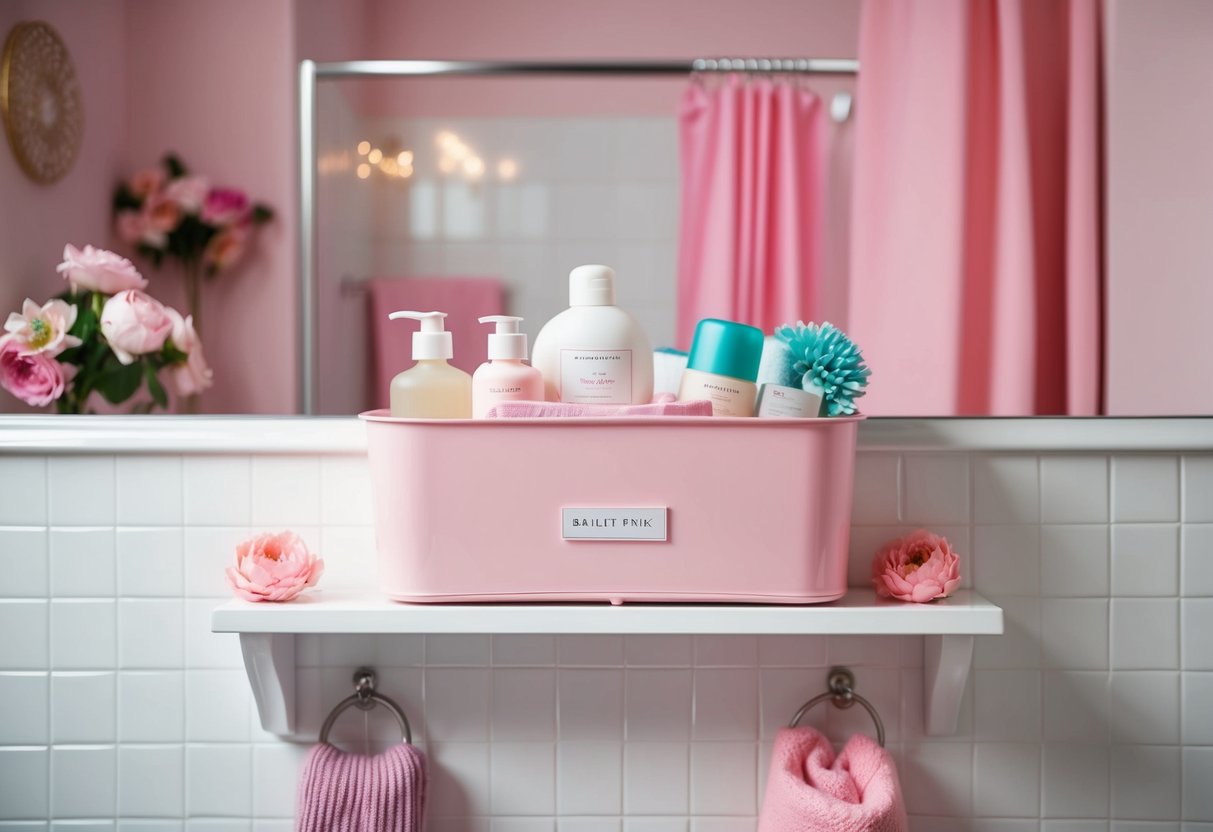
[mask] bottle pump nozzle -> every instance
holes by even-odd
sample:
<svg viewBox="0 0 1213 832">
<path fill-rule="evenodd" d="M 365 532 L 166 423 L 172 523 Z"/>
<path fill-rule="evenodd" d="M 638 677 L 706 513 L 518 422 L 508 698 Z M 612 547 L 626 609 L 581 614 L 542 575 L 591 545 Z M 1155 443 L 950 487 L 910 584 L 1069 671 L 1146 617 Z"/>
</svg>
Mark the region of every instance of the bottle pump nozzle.
<svg viewBox="0 0 1213 832">
<path fill-rule="evenodd" d="M 397 311 L 389 314 L 389 320 L 412 319 L 420 322 L 420 330 L 412 334 L 412 360 L 443 359 L 453 358 L 453 345 L 451 333 L 444 330 L 444 320 L 447 316 L 446 313 L 436 312 Z"/>
<path fill-rule="evenodd" d="M 487 355 L 490 360 L 504 359 L 509 360 L 525 360 L 527 356 L 527 335 L 519 331 L 523 318 L 514 316 L 498 315 L 491 315 L 478 318 L 480 323 L 495 323 L 496 331 L 488 336 L 488 344 Z"/>
</svg>

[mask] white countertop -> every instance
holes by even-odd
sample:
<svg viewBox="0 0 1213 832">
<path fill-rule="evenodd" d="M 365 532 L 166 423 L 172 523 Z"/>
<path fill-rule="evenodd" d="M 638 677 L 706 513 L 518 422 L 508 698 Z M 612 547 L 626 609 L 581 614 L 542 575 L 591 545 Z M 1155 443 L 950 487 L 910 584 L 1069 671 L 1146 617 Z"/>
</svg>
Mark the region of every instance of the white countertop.
<svg viewBox="0 0 1213 832">
<path fill-rule="evenodd" d="M 21 415 L 0 417 L 0 453 L 316 453 L 353 454 L 366 452 L 364 425 L 355 417 L 238 416 L 89 416 Z M 955 451 L 1213 451 L 1213 417 L 1099 418 L 870 418 L 860 425 L 859 450 Z"/>
</svg>

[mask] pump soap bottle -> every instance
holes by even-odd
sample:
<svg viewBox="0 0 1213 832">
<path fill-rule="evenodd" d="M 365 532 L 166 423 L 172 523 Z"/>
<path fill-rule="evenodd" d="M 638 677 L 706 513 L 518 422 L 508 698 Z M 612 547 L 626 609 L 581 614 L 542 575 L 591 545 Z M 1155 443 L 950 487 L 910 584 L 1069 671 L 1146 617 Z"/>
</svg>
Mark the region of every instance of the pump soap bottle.
<svg viewBox="0 0 1213 832">
<path fill-rule="evenodd" d="M 543 327 L 534 343 L 532 363 L 543 374 L 546 400 L 587 404 L 648 404 L 653 394 L 653 349 L 641 325 L 629 313 L 615 305 L 615 271 L 604 265 L 583 265 L 572 270 L 569 277 L 570 308 L 555 316 Z"/>
<path fill-rule="evenodd" d="M 527 335 L 518 331 L 523 318 L 513 316 L 493 315 L 479 318 L 480 323 L 495 323 L 496 332 L 488 335 L 487 355 L 489 360 L 478 367 L 472 378 L 472 418 L 485 418 L 489 410 L 501 401 L 544 401 L 543 375 L 536 369 L 524 363 L 527 356 Z"/>
<path fill-rule="evenodd" d="M 421 330 L 412 334 L 412 358 L 417 362 L 413 367 L 395 376 L 390 385 L 390 409 L 392 417 L 415 418 L 471 418 L 472 380 L 468 373 L 447 363 L 453 356 L 452 334 L 444 330 L 445 312 L 431 312 L 397 311 L 388 316 L 393 320 L 404 318 L 419 320 Z"/>
</svg>

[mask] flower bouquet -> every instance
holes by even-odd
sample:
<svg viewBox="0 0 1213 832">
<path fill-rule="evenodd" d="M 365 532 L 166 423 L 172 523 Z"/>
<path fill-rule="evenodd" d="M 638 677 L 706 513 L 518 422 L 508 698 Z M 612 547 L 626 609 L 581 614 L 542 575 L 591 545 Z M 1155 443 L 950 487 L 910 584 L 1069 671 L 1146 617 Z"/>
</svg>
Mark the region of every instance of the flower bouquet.
<svg viewBox="0 0 1213 832">
<path fill-rule="evenodd" d="M 179 261 L 185 274 L 189 311 L 200 331 L 200 294 L 203 277 L 212 277 L 231 266 L 243 256 L 255 227 L 268 222 L 273 216 L 272 210 L 262 203 L 251 203 L 245 191 L 227 187 L 211 187 L 204 177 L 192 175 L 178 157 L 168 153 L 160 166 L 141 171 L 117 187 L 112 200 L 117 236 L 158 268 L 167 256 Z"/>
<path fill-rule="evenodd" d="M 41 306 L 28 298 L 20 311 L 9 315 L 0 338 L 0 386 L 34 408 L 55 404 L 60 413 L 87 413 L 93 393 L 116 405 L 127 401 L 145 386 L 151 399 L 135 406 L 142 413 L 168 404 L 168 394 L 160 376 L 163 370 L 178 396 L 193 396 L 210 386 L 213 380 L 191 317 L 163 305 L 143 291 L 148 283 L 129 261 L 114 253 L 85 245 L 83 251 L 67 244 L 63 261 L 57 268 L 67 281 L 69 288 Z"/>
</svg>

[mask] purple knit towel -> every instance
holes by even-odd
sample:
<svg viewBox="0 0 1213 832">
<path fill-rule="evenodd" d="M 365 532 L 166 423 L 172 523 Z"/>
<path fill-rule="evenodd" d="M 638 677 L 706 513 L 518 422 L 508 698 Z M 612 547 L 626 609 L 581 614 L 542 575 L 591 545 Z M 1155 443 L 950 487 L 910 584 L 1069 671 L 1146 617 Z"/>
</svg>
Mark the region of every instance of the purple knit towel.
<svg viewBox="0 0 1213 832">
<path fill-rule="evenodd" d="M 425 805 L 426 783 L 425 755 L 410 744 L 401 744 L 373 757 L 347 753 L 326 742 L 313 747 L 303 763 L 298 798 L 297 832 L 421 832 Z"/>
</svg>

